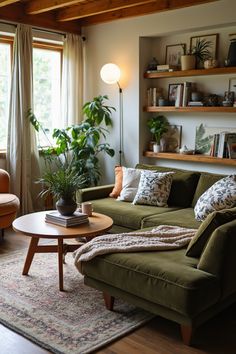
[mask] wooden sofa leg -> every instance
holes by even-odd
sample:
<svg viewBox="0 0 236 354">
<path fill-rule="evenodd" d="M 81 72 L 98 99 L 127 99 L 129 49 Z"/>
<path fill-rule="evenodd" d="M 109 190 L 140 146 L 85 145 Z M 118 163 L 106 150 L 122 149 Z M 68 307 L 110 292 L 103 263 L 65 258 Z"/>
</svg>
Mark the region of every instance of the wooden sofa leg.
<svg viewBox="0 0 236 354">
<path fill-rule="evenodd" d="M 103 292 L 103 296 L 106 308 L 111 311 L 113 310 L 114 302 L 115 298 L 107 293 Z"/>
<path fill-rule="evenodd" d="M 192 336 L 193 330 L 192 326 L 189 326 L 181 325 L 181 331 L 183 342 L 184 344 L 189 346 L 191 343 Z"/>
</svg>

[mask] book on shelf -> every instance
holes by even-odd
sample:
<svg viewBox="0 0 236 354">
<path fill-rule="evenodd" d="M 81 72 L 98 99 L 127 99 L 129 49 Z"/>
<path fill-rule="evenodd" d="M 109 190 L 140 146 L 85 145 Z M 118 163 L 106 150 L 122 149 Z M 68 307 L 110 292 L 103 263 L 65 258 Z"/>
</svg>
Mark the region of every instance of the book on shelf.
<svg viewBox="0 0 236 354">
<path fill-rule="evenodd" d="M 147 106 L 158 106 L 158 99 L 161 97 L 162 93 L 162 89 L 158 87 L 153 87 L 155 88 L 148 88 L 147 91 Z"/>
<path fill-rule="evenodd" d="M 177 88 L 176 98 L 175 103 L 175 107 L 180 107 L 182 106 L 183 98 L 183 90 L 184 86 L 183 84 L 179 84 Z"/>
<path fill-rule="evenodd" d="M 220 158 L 236 158 L 236 133 L 235 133 L 224 131 L 219 134 L 219 140 L 217 149 L 214 156 L 216 156 Z"/>
<path fill-rule="evenodd" d="M 230 133 L 229 135 L 228 133 L 227 140 L 227 147 L 229 158 L 234 159 L 236 159 L 236 133 Z"/>
<path fill-rule="evenodd" d="M 210 156 L 217 157 L 218 157 L 218 152 L 219 140 L 220 134 L 214 134 L 213 138 L 210 152 Z"/>
<path fill-rule="evenodd" d="M 162 65 L 157 65 L 157 71 L 162 71 L 177 70 L 178 68 L 178 67 L 174 65 L 166 64 L 160 64 Z"/>
<path fill-rule="evenodd" d="M 183 88 L 183 93 L 182 106 L 185 107 L 187 106 L 190 100 L 191 89 L 192 83 L 187 81 L 186 81 L 182 84 L 184 85 Z"/>
<path fill-rule="evenodd" d="M 73 215 L 69 216 L 65 216 L 60 214 L 57 210 L 46 213 L 45 220 L 46 222 L 55 224 L 66 227 L 74 226 L 89 222 L 88 215 L 77 211 L 75 211 Z"/>
<path fill-rule="evenodd" d="M 188 106 L 195 106 L 195 107 L 199 106 L 203 106 L 204 105 L 202 101 L 189 101 L 188 104 Z"/>
</svg>

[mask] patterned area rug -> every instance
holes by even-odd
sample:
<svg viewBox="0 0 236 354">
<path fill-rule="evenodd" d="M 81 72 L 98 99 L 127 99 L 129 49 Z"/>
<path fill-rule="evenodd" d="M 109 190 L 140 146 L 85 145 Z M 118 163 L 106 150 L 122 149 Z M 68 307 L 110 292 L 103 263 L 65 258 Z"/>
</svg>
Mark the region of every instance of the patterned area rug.
<svg viewBox="0 0 236 354">
<path fill-rule="evenodd" d="M 64 269 L 64 287 L 66 291 L 62 292 L 58 290 L 57 254 L 36 254 L 30 269 L 29 276 L 21 276 L 25 257 L 23 252 L 6 255 L 0 255 L 0 322 L 34 342 L 53 353 L 80 354 L 89 353 L 126 334 L 152 318 L 151 314 L 127 304 L 117 298 L 113 312 L 106 310 L 104 304 L 101 293 L 83 284 L 83 278 L 78 272 L 73 264 L 73 258 L 71 253 L 67 254 Z"/>
</svg>

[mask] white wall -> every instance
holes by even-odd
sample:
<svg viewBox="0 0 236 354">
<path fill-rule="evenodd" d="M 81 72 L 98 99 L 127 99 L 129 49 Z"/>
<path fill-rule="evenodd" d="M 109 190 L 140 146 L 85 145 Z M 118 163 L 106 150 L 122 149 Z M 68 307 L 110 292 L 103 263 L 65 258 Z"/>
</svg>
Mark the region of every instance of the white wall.
<svg viewBox="0 0 236 354">
<path fill-rule="evenodd" d="M 232 30 L 236 33 L 236 21 L 235 17 L 236 9 L 236 0 L 221 0 L 216 2 L 160 13 L 128 19 L 87 27 L 83 31 L 86 38 L 86 86 L 85 99 L 87 100 L 99 94 L 107 94 L 110 99 L 109 103 L 118 109 L 118 89 L 116 85 L 106 85 L 100 78 L 99 72 L 104 63 L 113 62 L 119 65 L 122 71 L 122 77 L 120 83 L 124 91 L 124 148 L 125 158 L 123 163 L 127 166 L 133 166 L 141 159 L 145 133 L 145 116 L 142 112 L 142 107 L 144 87 L 142 76 L 143 65 L 151 58 L 149 53 L 159 54 L 151 49 L 150 43 L 145 45 L 147 52 L 143 52 L 140 43 L 140 37 L 161 37 L 166 36 L 177 40 L 180 35 L 190 38 L 191 33 L 223 33 L 223 39 L 226 32 Z M 193 141 L 192 133 L 195 129 L 196 119 L 200 122 L 205 120 L 212 121 L 215 126 L 219 126 L 223 120 L 225 125 L 234 126 L 233 116 L 221 116 L 217 114 L 198 117 L 184 118 L 181 124 L 186 125 L 184 138 L 189 146 Z M 106 175 L 105 182 L 113 182 L 113 166 L 119 162 L 118 153 L 118 130 L 119 112 L 114 113 L 114 126 L 108 139 L 117 152 L 115 159 L 106 158 L 104 169 Z M 194 169 L 214 171 L 225 173 L 232 172 L 231 168 L 222 169 L 223 167 L 197 164 L 162 162 L 162 164 Z M 180 118 L 170 117 L 170 121 L 179 122 Z M 213 80 L 213 87 L 219 83 Z M 153 159 L 148 163 L 156 163 Z M 222 54 L 226 50 L 224 45 Z M 140 89 L 142 93 L 140 100 Z M 186 132 L 191 132 L 190 136 Z"/>
</svg>

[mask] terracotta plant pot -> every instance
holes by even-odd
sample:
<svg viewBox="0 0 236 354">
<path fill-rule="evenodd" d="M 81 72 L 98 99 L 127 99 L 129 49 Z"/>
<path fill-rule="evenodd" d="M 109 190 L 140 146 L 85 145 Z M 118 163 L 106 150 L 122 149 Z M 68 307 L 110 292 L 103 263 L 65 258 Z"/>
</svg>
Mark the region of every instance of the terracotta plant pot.
<svg viewBox="0 0 236 354">
<path fill-rule="evenodd" d="M 196 59 L 195 55 L 182 55 L 181 58 L 181 70 L 188 70 L 195 69 L 196 65 Z"/>
</svg>

